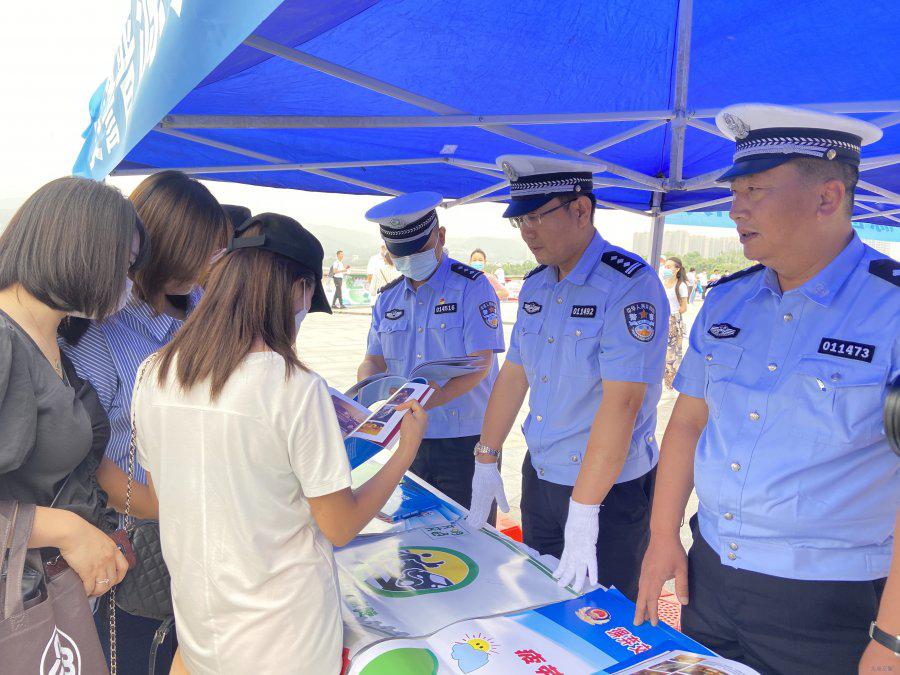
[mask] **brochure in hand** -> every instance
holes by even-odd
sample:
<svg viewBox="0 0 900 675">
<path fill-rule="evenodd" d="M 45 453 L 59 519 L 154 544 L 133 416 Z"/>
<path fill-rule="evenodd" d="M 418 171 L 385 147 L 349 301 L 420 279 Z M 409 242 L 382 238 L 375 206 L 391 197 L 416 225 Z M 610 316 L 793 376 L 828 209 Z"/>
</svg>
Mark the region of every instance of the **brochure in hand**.
<svg viewBox="0 0 900 675">
<path fill-rule="evenodd" d="M 351 468 L 355 468 L 382 450 L 391 446 L 397 438 L 401 421 L 406 412 L 396 408 L 409 400 L 415 400 L 424 406 L 435 391 L 426 383 L 409 381 L 402 384 L 375 413 L 346 395 L 334 389 L 329 390 L 350 461 Z"/>
<path fill-rule="evenodd" d="M 485 366 L 485 361 L 480 357 L 463 356 L 436 360 L 423 363 L 415 367 L 406 378 L 388 373 L 382 373 L 376 374 L 362 380 L 345 392 L 346 396 L 356 400 L 365 406 L 369 406 L 378 401 L 387 399 L 392 389 L 398 389 L 409 381 L 428 382 L 444 382 L 451 379 L 481 371 Z"/>
</svg>

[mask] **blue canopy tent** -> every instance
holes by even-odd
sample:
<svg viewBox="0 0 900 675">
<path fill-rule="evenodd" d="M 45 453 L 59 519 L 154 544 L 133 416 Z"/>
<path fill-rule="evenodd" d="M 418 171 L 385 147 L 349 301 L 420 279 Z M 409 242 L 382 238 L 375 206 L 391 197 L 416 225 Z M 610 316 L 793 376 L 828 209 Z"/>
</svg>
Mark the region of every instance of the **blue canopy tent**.
<svg viewBox="0 0 900 675">
<path fill-rule="evenodd" d="M 493 160 L 502 153 L 553 153 L 598 162 L 594 188 L 600 206 L 643 214 L 653 219 L 654 260 L 659 253 L 665 216 L 683 212 L 727 209 L 729 191 L 713 181 L 730 162 L 734 146 L 717 131 L 712 118 L 725 105 L 746 100 L 790 104 L 861 116 L 884 127 L 884 139 L 865 150 L 854 218 L 895 227 L 900 225 L 900 73 L 900 14 L 892 0 L 849 3 L 844 0 L 822 0 L 814 5 L 796 0 L 570 0 L 564 4 L 542 0 L 257 0 L 134 0 L 112 74 L 91 101 L 92 122 L 73 172 L 96 178 L 176 168 L 205 179 L 325 192 L 390 195 L 425 189 L 442 192 L 446 207 L 508 199 L 507 182 Z"/>
</svg>

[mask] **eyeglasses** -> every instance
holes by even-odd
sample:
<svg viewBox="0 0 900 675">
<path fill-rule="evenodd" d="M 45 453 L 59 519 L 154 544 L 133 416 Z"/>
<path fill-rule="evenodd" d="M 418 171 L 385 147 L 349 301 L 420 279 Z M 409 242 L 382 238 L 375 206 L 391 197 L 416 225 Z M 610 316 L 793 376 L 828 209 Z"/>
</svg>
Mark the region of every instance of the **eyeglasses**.
<svg viewBox="0 0 900 675">
<path fill-rule="evenodd" d="M 536 214 L 530 213 L 523 216 L 517 216 L 509 219 L 511 226 L 517 229 L 525 229 L 523 228 L 535 229 L 541 226 L 543 217 L 569 205 L 572 201 L 567 201 L 545 212 Z"/>
</svg>

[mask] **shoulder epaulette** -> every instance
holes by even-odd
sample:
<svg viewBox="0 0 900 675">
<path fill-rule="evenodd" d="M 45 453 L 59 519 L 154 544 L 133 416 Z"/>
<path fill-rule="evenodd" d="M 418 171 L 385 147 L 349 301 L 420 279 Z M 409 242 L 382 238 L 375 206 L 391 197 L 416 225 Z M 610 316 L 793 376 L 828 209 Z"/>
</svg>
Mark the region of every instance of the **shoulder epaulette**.
<svg viewBox="0 0 900 675">
<path fill-rule="evenodd" d="M 644 262 L 637 258 L 628 255 L 620 251 L 611 250 L 604 253 L 601 257 L 601 261 L 614 269 L 618 272 L 630 278 L 631 277 L 646 266 Z"/>
<path fill-rule="evenodd" d="M 523 281 L 547 268 L 547 265 L 539 265 L 531 270 L 523 277 Z"/>
<path fill-rule="evenodd" d="M 451 271 L 472 280 L 474 280 L 483 275 L 483 272 L 462 263 L 456 262 L 451 264 Z"/>
<path fill-rule="evenodd" d="M 709 289 L 724 284 L 765 269 L 765 265 L 758 264 L 723 277 L 708 286 Z"/>
<path fill-rule="evenodd" d="M 378 290 L 379 295 L 383 292 L 392 288 L 401 282 L 405 278 L 402 276 L 398 276 L 397 278 L 391 281 L 379 289 Z"/>
<path fill-rule="evenodd" d="M 874 275 L 879 277 L 897 286 L 900 286 L 900 262 L 889 258 L 883 258 L 870 261 L 869 272 Z"/>
</svg>

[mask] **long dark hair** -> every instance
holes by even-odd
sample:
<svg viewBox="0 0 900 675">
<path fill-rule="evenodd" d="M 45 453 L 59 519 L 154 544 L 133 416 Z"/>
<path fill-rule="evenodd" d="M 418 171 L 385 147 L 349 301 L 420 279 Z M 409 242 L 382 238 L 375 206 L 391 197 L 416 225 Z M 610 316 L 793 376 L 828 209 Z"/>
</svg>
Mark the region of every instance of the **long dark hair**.
<svg viewBox="0 0 900 675">
<path fill-rule="evenodd" d="M 676 298 L 680 301 L 685 298 L 681 295 L 679 286 L 687 286 L 687 276 L 682 262 L 680 258 L 672 256 L 667 258 L 666 261 L 671 261 L 677 265 L 675 290 Z"/>
<path fill-rule="evenodd" d="M 213 266 L 202 299 L 171 342 L 159 352 L 158 383 L 163 384 L 174 362 L 176 380 L 184 391 L 208 378 L 210 382 L 210 400 L 215 401 L 232 374 L 248 354 L 256 338 L 261 338 L 268 347 L 284 359 L 287 379 L 297 369 L 306 370 L 294 350 L 295 328 L 294 287 L 301 279 L 310 289 L 315 283 L 308 270 L 284 256 L 257 248 L 244 248 L 229 253 Z M 252 237 L 259 234 L 260 226 L 253 226 L 243 236 Z"/>
</svg>

